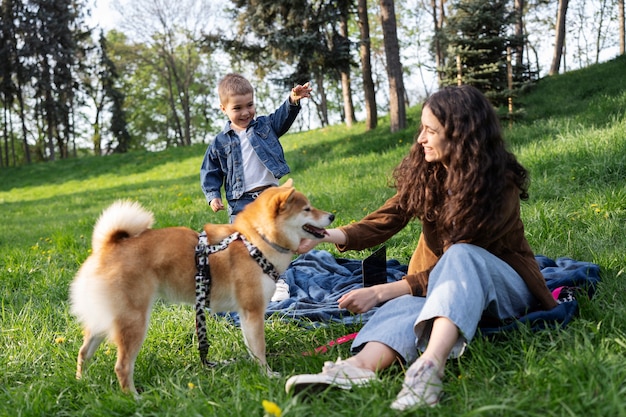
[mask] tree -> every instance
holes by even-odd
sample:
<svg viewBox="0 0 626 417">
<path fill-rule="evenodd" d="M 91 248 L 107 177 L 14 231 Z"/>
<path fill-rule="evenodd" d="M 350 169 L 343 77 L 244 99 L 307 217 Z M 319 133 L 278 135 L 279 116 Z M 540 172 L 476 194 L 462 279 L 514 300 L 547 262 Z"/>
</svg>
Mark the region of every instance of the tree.
<svg viewBox="0 0 626 417">
<path fill-rule="evenodd" d="M 433 21 L 433 46 L 435 62 L 435 67 L 437 72 L 437 76 L 440 86 L 444 78 L 444 73 L 443 69 L 446 65 L 445 57 L 445 49 L 443 46 L 442 38 L 443 34 L 442 32 L 445 22 L 445 0 L 431 0 L 430 6 L 431 6 Z"/>
<path fill-rule="evenodd" d="M 520 39 L 524 39 L 524 19 L 525 0 L 514 0 L 515 21 L 514 28 L 514 33 L 516 38 Z M 524 46 L 525 42 L 519 42 L 515 49 L 515 65 L 518 69 L 524 67 Z"/>
<path fill-rule="evenodd" d="M 344 79 L 343 90 L 344 116 L 353 112 L 348 84 L 352 62 L 351 51 L 352 45 L 347 38 L 347 17 L 352 0 L 320 1 L 260 0 L 255 1 L 241 0 L 234 0 L 233 19 L 237 21 L 238 33 L 234 39 L 228 39 L 223 42 L 224 48 L 239 60 L 243 59 L 257 64 L 257 73 L 271 74 L 269 78 L 278 84 L 288 88 L 311 79 L 315 80 L 316 93 L 310 100 L 315 104 L 320 121 L 323 126 L 329 124 L 328 109 L 340 100 L 328 100 L 327 93 L 335 91 L 324 84 L 337 85 Z M 219 36 L 214 36 L 209 40 L 213 41 Z"/>
<path fill-rule="evenodd" d="M 343 66 L 339 69 L 341 77 L 342 93 L 344 108 L 344 114 L 346 126 L 351 127 L 355 118 L 353 101 L 352 101 L 351 78 L 351 74 L 350 67 L 352 63 L 350 59 L 342 61 Z M 350 56 L 351 45 L 349 39 L 348 27 L 350 0 L 339 0 L 340 22 L 340 33 L 337 42 L 338 46 L 336 47 L 341 49 L 343 54 Z"/>
<path fill-rule="evenodd" d="M 557 20 L 555 38 L 555 43 L 552 63 L 549 71 L 549 75 L 558 74 L 565 44 L 566 16 L 569 0 L 559 0 L 558 5 Z"/>
<path fill-rule="evenodd" d="M 405 93 L 403 79 L 403 73 L 400 58 L 399 44 L 397 36 L 397 28 L 394 3 L 394 0 L 380 0 L 381 20 L 387 64 L 387 71 L 389 86 L 390 112 L 390 128 L 392 133 L 406 128 L 406 112 L 404 98 Z"/>
<path fill-rule="evenodd" d="M 30 164 L 32 159 L 28 142 L 28 133 L 24 97 L 24 86 L 29 78 L 27 71 L 27 58 L 23 58 L 25 47 L 21 48 L 18 47 L 21 34 L 25 33 L 24 29 L 32 22 L 24 19 L 24 5 L 21 1 L 3 0 L 2 5 L 2 16 L 0 20 L 2 28 L 2 57 L 0 58 L 3 62 L 2 69 L 2 94 L 5 105 L 5 121 L 4 125 L 5 139 L 5 155 L 8 166 L 9 141 L 14 158 L 13 163 L 16 163 L 16 154 L 13 144 L 13 140 L 17 136 L 12 129 L 11 119 L 13 101 L 17 99 L 19 117 L 21 128 L 23 158 L 25 163 Z"/>
<path fill-rule="evenodd" d="M 371 130 L 377 127 L 377 111 L 374 84 L 372 77 L 371 56 L 371 44 L 367 4 L 367 0 L 358 0 L 358 20 L 360 35 L 360 45 L 359 49 L 363 82 L 364 95 L 366 118 L 366 129 Z"/>
<path fill-rule="evenodd" d="M 453 5 L 451 13 L 448 17 L 448 24 L 445 29 L 445 40 L 448 51 L 446 74 L 443 85 L 451 85 L 460 83 L 474 85 L 487 95 L 495 106 L 506 104 L 511 93 L 507 77 L 507 48 L 515 49 L 522 41 L 511 34 L 511 27 L 515 22 L 515 15 L 507 8 L 508 0 L 457 0 Z"/>
<path fill-rule="evenodd" d="M 142 72 L 133 76 L 142 77 L 146 87 L 151 88 L 157 87 L 156 91 L 142 93 L 145 97 L 162 101 L 167 107 L 153 106 L 159 113 L 161 126 L 165 126 L 160 135 L 166 134 L 164 145 L 188 146 L 199 138 L 203 140 L 206 130 L 206 119 L 198 125 L 196 115 L 205 113 L 197 107 L 206 103 L 205 98 L 213 80 L 209 54 L 201 56 L 199 40 L 210 14 L 210 0 L 178 0 L 175 8 L 168 0 L 137 0 L 120 6 L 120 13 L 126 17 L 122 26 L 133 34 L 134 46 L 128 45 L 121 49 L 132 53 L 142 68 L 135 68 Z M 150 129 L 149 124 L 144 124 L 144 128 Z M 146 113 L 142 116 L 150 116 Z"/>
<path fill-rule="evenodd" d="M 0 34 L 0 100 L 2 101 L 3 117 L 3 137 L 4 149 L 0 148 L 0 165 L 10 166 L 10 160 L 15 166 L 15 153 L 9 151 L 13 146 L 14 142 L 12 133 L 9 128 L 11 117 L 11 109 L 16 93 L 16 89 L 13 81 L 14 65 L 17 61 L 17 48 L 15 36 L 15 9 L 11 0 L 5 0 L 0 5 L 0 17 L 2 22 Z"/>
<path fill-rule="evenodd" d="M 26 64 L 23 69 L 22 75 L 24 82 L 35 82 L 29 86 L 33 91 L 34 118 L 38 132 L 35 148 L 43 160 L 53 160 L 59 157 L 66 158 L 75 153 L 75 132 L 74 119 L 76 107 L 79 103 L 76 95 L 77 87 L 80 83 L 78 74 L 81 70 L 80 60 L 85 54 L 85 42 L 91 34 L 84 26 L 82 10 L 82 2 L 67 0 L 31 0 L 23 4 L 24 8 L 20 18 L 21 27 L 19 32 L 22 58 Z"/>
<path fill-rule="evenodd" d="M 114 148 L 112 144 L 107 145 L 109 148 L 113 148 L 114 152 L 119 153 L 124 153 L 128 151 L 130 147 L 131 137 L 127 129 L 126 116 L 126 112 L 124 108 L 125 95 L 120 89 L 117 84 L 120 77 L 116 66 L 113 60 L 109 57 L 108 50 L 108 42 L 102 34 L 100 39 L 101 59 L 101 65 L 103 70 L 101 76 L 103 87 L 104 97 L 110 99 L 111 121 L 111 125 L 110 129 L 113 136 L 117 143 Z"/>
<path fill-rule="evenodd" d="M 619 38 L 619 51 L 620 55 L 624 55 L 626 52 L 626 31 L 624 23 L 624 0 L 617 0 L 617 5 L 619 24 L 619 30 L 618 34 Z"/>
</svg>

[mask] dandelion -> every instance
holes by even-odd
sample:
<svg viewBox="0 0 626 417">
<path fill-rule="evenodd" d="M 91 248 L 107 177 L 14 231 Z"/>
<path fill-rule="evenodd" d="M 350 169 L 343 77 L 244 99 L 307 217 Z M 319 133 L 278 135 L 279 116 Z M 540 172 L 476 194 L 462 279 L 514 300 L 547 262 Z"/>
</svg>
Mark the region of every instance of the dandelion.
<svg viewBox="0 0 626 417">
<path fill-rule="evenodd" d="M 66 337 L 58 336 L 60 337 L 55 338 L 55 343 L 58 344 L 64 343 L 66 339 L 64 338 Z"/>
<path fill-rule="evenodd" d="M 190 382 L 186 385 L 188 385 L 189 390 L 193 390 L 195 388 L 195 384 L 191 382 Z"/>
<path fill-rule="evenodd" d="M 262 405 L 266 413 L 267 414 L 271 416 L 277 417 L 281 417 L 282 413 L 282 411 L 280 407 L 275 403 L 271 401 L 266 400 L 262 400 Z"/>
</svg>

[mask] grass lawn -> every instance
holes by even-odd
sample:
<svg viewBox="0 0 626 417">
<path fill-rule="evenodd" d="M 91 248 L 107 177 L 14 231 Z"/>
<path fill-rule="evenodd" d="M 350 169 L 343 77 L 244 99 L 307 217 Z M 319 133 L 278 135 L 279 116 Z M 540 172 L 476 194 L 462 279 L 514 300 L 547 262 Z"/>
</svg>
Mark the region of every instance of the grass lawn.
<svg viewBox="0 0 626 417">
<path fill-rule="evenodd" d="M 211 359 L 237 361 L 212 369 L 202 369 L 197 356 L 193 307 L 156 303 L 150 328 L 136 365 L 135 382 L 144 390 L 139 401 L 121 393 L 114 373 L 115 347 L 101 345 L 86 376 L 80 382 L 74 379 L 76 355 L 82 340 L 80 328 L 68 310 L 68 284 L 89 253 L 92 227 L 99 213 L 116 198 L 136 199 L 156 214 L 156 228 L 180 224 L 199 230 L 204 223 L 226 223 L 226 213 L 212 214 L 199 188 L 199 166 L 206 146 L 199 145 L 156 153 L 140 152 L 102 157 L 90 157 L 0 170 L 0 416 L 264 416 L 263 400 L 275 401 L 284 416 L 332 416 L 395 415 L 388 407 L 400 388 L 404 372 L 399 366 L 381 373 L 381 382 L 348 392 L 328 391 L 308 399 L 294 398 L 284 392 L 285 379 L 294 373 L 319 372 L 324 361 L 349 356 L 349 344 L 336 346 L 324 354 L 304 357 L 302 353 L 359 328 L 337 324 L 316 327 L 271 317 L 266 324 L 269 365 L 282 376 L 270 379 L 247 357 L 239 329 L 220 320 L 210 321 Z M 626 56 L 615 60 L 541 81 L 516 101 L 526 116 L 505 132 L 511 148 L 531 173 L 530 199 L 521 205 L 528 238 L 535 252 L 552 258 L 568 257 L 600 264 L 603 279 L 593 300 L 580 298 L 580 315 L 565 329 L 534 332 L 524 328 L 493 340 L 475 339 L 464 356 L 448 364 L 441 405 L 412 415 L 454 416 L 626 416 L 626 80 Z M 410 148 L 419 122 L 419 106 L 409 109 L 409 129 L 390 135 L 386 118 L 375 131 L 365 132 L 362 123 L 350 129 L 340 126 L 286 135 L 283 142 L 296 187 L 308 195 L 315 206 L 336 213 L 335 226 L 357 221 L 394 193 L 388 186 L 390 172 Z M 416 222 L 388 241 L 388 256 L 406 264 L 415 246 L 420 228 Z M 363 258 L 369 251 L 344 253 L 342 257 Z M 329 244 L 317 248 L 339 255 Z"/>
</svg>

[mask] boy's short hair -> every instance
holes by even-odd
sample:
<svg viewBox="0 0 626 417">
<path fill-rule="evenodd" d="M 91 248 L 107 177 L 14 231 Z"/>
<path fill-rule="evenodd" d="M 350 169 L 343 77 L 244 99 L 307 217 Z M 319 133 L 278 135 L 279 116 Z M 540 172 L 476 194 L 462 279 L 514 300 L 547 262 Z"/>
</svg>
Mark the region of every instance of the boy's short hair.
<svg viewBox="0 0 626 417">
<path fill-rule="evenodd" d="M 225 104 L 230 96 L 239 95 L 253 94 L 254 90 L 250 82 L 240 74 L 232 73 L 224 76 L 218 85 L 218 93 L 221 104 Z"/>
</svg>

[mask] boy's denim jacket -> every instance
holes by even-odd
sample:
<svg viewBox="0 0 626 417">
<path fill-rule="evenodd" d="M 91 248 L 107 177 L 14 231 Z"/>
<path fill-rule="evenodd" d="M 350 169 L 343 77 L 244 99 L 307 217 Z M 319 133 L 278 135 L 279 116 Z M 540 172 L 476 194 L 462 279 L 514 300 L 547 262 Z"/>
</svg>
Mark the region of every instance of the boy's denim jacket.
<svg viewBox="0 0 626 417">
<path fill-rule="evenodd" d="M 229 120 L 223 129 L 208 147 L 202 162 L 200 173 L 201 188 L 209 203 L 216 198 L 221 198 L 220 189 L 223 183 L 227 201 L 240 199 L 245 191 L 244 186 L 244 170 L 239 137 L 231 127 Z M 259 116 L 251 122 L 247 129 L 250 143 L 262 162 L 272 173 L 277 179 L 291 172 L 284 157 L 283 149 L 278 138 L 288 131 L 301 109 L 301 105 L 292 105 L 288 98 L 276 111 L 268 116 Z"/>
</svg>

